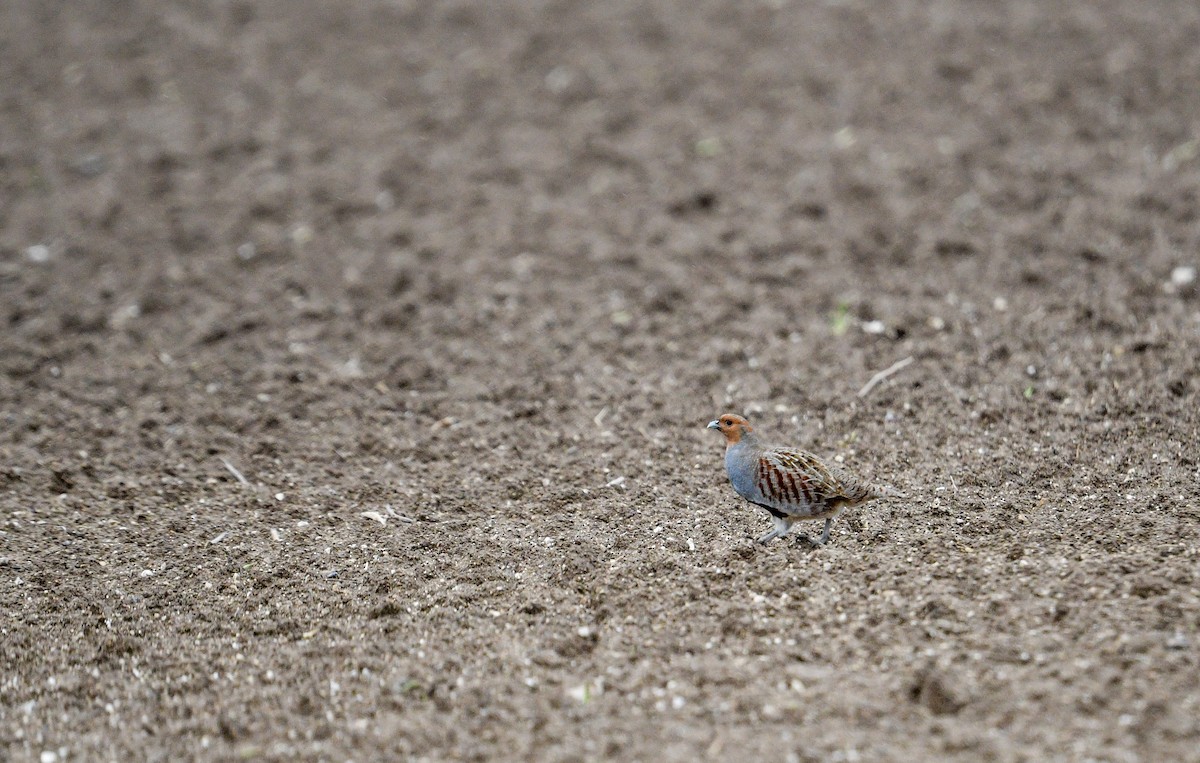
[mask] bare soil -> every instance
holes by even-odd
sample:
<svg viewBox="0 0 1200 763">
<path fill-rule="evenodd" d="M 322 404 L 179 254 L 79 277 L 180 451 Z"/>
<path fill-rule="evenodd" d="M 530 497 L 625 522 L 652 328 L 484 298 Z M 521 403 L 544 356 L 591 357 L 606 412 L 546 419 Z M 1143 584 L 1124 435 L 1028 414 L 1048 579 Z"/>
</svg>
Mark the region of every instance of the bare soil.
<svg viewBox="0 0 1200 763">
<path fill-rule="evenodd" d="M 1200 761 L 1200 292 L 1188 277 L 1200 263 L 1200 8 L 1194 1 L 566 2 L 18 1 L 0 3 L 0 754 L 6 760 L 852 760 Z M 708 420 L 729 409 L 749 416 L 762 431 L 904 493 L 841 517 L 824 549 L 791 538 L 757 547 L 768 517 L 732 494 Z M 909 356 L 914 362 L 859 397 L 871 375 Z"/>
</svg>

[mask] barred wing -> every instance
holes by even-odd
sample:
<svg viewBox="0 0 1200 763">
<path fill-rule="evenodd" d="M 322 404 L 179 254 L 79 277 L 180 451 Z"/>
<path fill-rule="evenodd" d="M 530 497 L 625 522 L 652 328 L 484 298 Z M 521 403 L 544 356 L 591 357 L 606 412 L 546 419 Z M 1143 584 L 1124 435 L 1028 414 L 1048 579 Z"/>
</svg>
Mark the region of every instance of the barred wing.
<svg viewBox="0 0 1200 763">
<path fill-rule="evenodd" d="M 819 516 L 835 511 L 847 504 L 853 505 L 877 496 L 870 486 L 841 472 L 833 472 L 813 455 L 804 451 L 781 448 L 771 448 L 762 453 L 756 471 L 756 485 L 761 503 L 790 515 Z"/>
</svg>

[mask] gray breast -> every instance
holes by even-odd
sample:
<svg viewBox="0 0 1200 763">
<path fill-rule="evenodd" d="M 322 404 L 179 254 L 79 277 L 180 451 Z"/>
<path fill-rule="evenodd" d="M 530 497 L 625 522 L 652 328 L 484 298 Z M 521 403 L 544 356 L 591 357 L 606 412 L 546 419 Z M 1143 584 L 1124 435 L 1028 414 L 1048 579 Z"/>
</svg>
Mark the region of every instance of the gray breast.
<svg viewBox="0 0 1200 763">
<path fill-rule="evenodd" d="M 755 448 L 751 447 L 744 443 L 738 443 L 727 448 L 725 456 L 725 464 L 729 478 L 736 492 L 743 497 L 752 501 L 757 501 L 761 499 L 755 478 L 758 455 Z"/>
</svg>

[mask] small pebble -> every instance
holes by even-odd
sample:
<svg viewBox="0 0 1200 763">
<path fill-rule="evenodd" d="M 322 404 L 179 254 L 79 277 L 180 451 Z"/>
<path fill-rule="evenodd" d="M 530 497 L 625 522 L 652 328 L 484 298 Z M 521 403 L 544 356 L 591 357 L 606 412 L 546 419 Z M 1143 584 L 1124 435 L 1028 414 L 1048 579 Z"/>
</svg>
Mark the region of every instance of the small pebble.
<svg viewBox="0 0 1200 763">
<path fill-rule="evenodd" d="M 560 65 L 550 70 L 545 76 L 544 79 L 547 89 L 555 95 L 559 95 L 567 91 L 575 78 L 574 74 L 569 67 Z"/>
<path fill-rule="evenodd" d="M 852 147 L 856 144 L 857 140 L 853 130 L 850 126 L 845 126 L 834 133 L 833 140 L 835 147 L 844 150 Z"/>
<path fill-rule="evenodd" d="M 1171 283 L 1177 286 L 1185 286 L 1193 283 L 1196 279 L 1196 268 L 1191 266 L 1178 266 L 1172 270 L 1171 277 Z"/>
<path fill-rule="evenodd" d="M 576 701 L 582 704 L 588 701 L 590 692 L 586 683 L 567 689 L 567 695 Z"/>
<path fill-rule="evenodd" d="M 88 178 L 93 178 L 103 174 L 107 169 L 107 161 L 103 155 L 93 153 L 83 155 L 77 158 L 70 166 L 71 170 L 81 177 Z"/>
<path fill-rule="evenodd" d="M 307 225 L 302 224 L 297 226 L 292 230 L 291 235 L 292 242 L 297 245 L 304 245 L 312 241 L 314 237 L 314 232 L 312 228 Z"/>
</svg>

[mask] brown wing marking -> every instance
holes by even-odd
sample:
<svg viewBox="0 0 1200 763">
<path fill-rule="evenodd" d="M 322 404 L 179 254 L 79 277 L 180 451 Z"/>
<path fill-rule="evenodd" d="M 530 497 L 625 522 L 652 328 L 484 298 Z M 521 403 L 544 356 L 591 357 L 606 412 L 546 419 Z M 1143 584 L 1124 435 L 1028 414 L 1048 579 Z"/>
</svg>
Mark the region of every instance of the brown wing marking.
<svg viewBox="0 0 1200 763">
<path fill-rule="evenodd" d="M 777 449 L 770 453 L 772 466 L 780 471 L 790 480 L 793 486 L 792 495 L 796 503 L 806 506 L 814 506 L 823 502 L 826 497 L 840 495 L 841 485 L 815 456 L 804 452 L 781 449 Z"/>
<path fill-rule="evenodd" d="M 795 475 L 789 471 L 782 471 L 781 476 L 786 484 L 786 493 L 790 496 L 791 500 L 798 503 L 800 500 L 800 491 L 797 485 Z"/>
<path fill-rule="evenodd" d="M 771 490 L 769 494 L 773 500 L 783 502 L 781 500 L 783 492 L 783 481 L 781 472 L 776 468 L 772 467 L 768 469 L 768 477 Z"/>
</svg>

